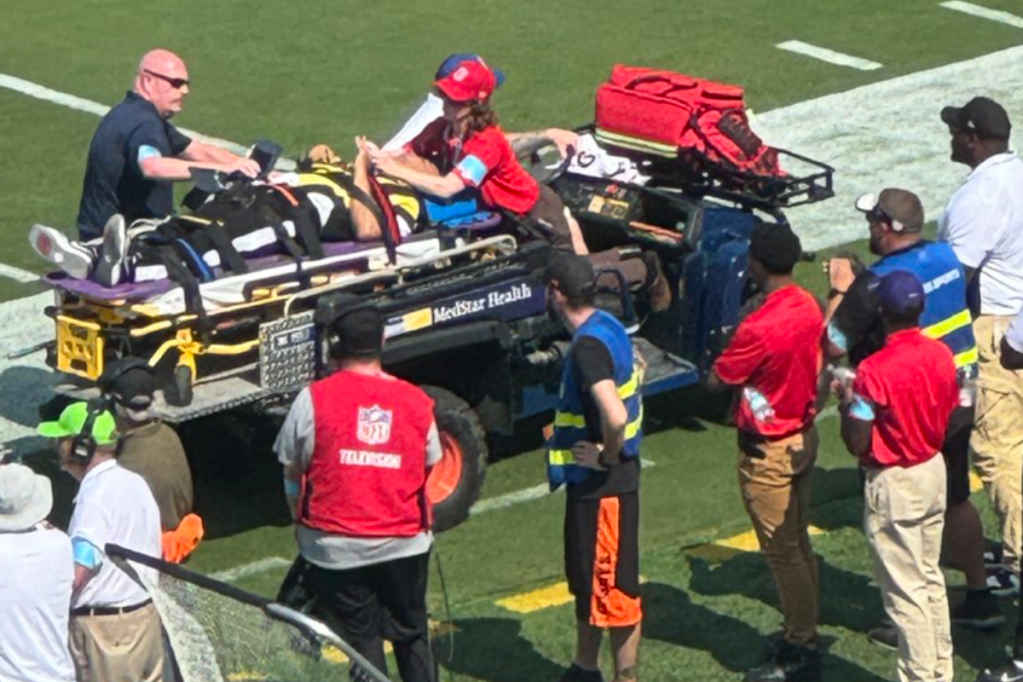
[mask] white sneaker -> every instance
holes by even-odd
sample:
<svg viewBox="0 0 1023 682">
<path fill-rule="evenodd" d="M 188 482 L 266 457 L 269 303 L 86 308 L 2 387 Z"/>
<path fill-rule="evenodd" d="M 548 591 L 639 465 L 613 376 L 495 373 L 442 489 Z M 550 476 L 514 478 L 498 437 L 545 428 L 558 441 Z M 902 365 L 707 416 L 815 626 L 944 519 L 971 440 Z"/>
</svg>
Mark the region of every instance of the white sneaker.
<svg viewBox="0 0 1023 682">
<path fill-rule="evenodd" d="M 95 255 L 91 250 L 80 243 L 69 239 L 63 232 L 54 228 L 38 224 L 34 224 L 30 231 L 29 241 L 34 251 L 43 258 L 53 264 L 73 278 L 80 279 L 87 279 L 95 263 Z"/>
</svg>

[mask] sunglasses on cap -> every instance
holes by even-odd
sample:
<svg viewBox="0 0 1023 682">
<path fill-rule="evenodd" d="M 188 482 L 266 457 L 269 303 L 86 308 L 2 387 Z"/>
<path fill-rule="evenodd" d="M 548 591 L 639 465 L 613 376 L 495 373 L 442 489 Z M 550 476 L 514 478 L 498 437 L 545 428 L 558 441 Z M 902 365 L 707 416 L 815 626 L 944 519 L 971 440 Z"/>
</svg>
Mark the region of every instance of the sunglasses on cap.
<svg viewBox="0 0 1023 682">
<path fill-rule="evenodd" d="M 144 72 L 149 75 L 164 81 L 176 89 L 181 89 L 186 86 L 190 86 L 190 80 L 185 78 L 173 78 L 144 68 Z"/>
</svg>

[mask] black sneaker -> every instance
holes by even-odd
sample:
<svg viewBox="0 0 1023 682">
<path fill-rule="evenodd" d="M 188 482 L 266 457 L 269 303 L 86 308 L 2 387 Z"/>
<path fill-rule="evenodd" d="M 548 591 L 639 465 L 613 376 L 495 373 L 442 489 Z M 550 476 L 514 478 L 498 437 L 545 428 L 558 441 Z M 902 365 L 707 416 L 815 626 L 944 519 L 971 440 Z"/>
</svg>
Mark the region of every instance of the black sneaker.
<svg viewBox="0 0 1023 682">
<path fill-rule="evenodd" d="M 113 214 L 104 227 L 101 253 L 92 278 L 98 283 L 107 287 L 115 286 L 122 281 L 124 273 L 123 265 L 127 255 L 128 245 L 127 230 L 124 218 L 119 214 Z"/>
<path fill-rule="evenodd" d="M 581 668 L 573 663 L 562 675 L 559 679 L 559 682 L 603 682 L 602 673 L 598 670 L 589 671 Z"/>
<path fill-rule="evenodd" d="M 976 682 L 1023 682 L 1023 671 L 1013 661 L 1006 665 L 995 670 L 985 669 L 976 677 Z"/>
<path fill-rule="evenodd" d="M 868 631 L 867 636 L 870 642 L 879 646 L 893 650 L 898 650 L 898 630 L 893 623 L 885 622 L 883 624 Z"/>
<path fill-rule="evenodd" d="M 1004 556 L 1003 547 L 1000 543 L 988 545 L 983 554 L 983 559 L 987 567 L 1000 567 L 1004 561 Z"/>
<path fill-rule="evenodd" d="M 1014 571 L 1003 566 L 989 567 L 987 570 L 987 584 L 990 589 L 992 594 L 1003 597 L 1008 596 L 1010 597 L 1018 595 L 1020 591 L 1020 582 L 1019 578 Z"/>
<path fill-rule="evenodd" d="M 988 630 L 997 628 L 1005 622 L 1005 618 L 1000 609 L 998 601 L 989 589 L 983 590 L 968 590 L 964 601 L 952 609 L 952 621 L 956 624 L 980 630 Z"/>
<path fill-rule="evenodd" d="M 748 670 L 744 678 L 744 682 L 821 682 L 821 670 L 820 657 L 817 651 L 784 642 L 778 649 L 773 662 Z"/>
</svg>

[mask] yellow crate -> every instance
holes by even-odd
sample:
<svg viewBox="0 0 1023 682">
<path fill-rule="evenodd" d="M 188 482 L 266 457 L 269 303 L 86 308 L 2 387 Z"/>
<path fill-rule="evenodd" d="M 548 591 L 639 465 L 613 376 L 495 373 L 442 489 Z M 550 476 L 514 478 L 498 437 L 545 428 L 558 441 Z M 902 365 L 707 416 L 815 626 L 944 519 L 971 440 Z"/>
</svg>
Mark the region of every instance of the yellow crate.
<svg viewBox="0 0 1023 682">
<path fill-rule="evenodd" d="M 57 329 L 57 369 L 62 372 L 79 376 L 93 381 L 97 380 L 103 371 L 104 339 L 100 333 L 101 327 L 93 322 L 82 321 L 63 315 L 58 315 L 56 319 Z"/>
</svg>

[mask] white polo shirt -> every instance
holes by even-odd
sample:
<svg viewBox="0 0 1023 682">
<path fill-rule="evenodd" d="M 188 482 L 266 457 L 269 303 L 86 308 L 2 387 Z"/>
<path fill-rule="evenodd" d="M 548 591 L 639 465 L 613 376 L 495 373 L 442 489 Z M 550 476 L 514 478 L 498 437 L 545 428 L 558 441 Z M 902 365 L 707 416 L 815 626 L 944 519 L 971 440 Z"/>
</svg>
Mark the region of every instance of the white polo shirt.
<svg viewBox="0 0 1023 682">
<path fill-rule="evenodd" d="M 960 261 L 966 267 L 980 270 L 979 278 L 981 315 L 1013 315 L 1023 309 L 1023 162 L 1013 151 L 993 156 L 974 169 L 951 198 L 939 223 L 938 238 L 949 243 Z"/>
<path fill-rule="evenodd" d="M 158 507 L 148 485 L 142 477 L 119 466 L 114 459 L 98 465 L 87 473 L 81 483 L 68 533 L 72 540 L 84 539 L 102 552 L 109 542 L 159 559 L 162 553 L 160 517 Z M 105 555 L 101 553 L 101 561 L 98 571 L 74 597 L 73 608 L 88 606 L 107 606 L 124 607 L 137 605 L 149 599 L 149 594 Z M 149 573 L 148 578 L 156 580 L 156 570 L 139 567 L 139 573 Z"/>
<path fill-rule="evenodd" d="M 74 682 L 75 674 L 68 646 L 69 618 L 73 579 L 71 540 L 62 532 L 44 525 L 40 525 L 27 532 L 0 533 L 0 680 L 7 682 Z"/>
</svg>

